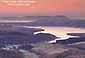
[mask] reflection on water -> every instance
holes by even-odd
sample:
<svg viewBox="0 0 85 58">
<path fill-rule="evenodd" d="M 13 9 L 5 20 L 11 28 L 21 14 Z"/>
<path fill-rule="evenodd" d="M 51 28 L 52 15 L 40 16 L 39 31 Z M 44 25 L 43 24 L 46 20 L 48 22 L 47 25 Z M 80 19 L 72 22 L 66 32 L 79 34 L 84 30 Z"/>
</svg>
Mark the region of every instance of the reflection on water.
<svg viewBox="0 0 85 58">
<path fill-rule="evenodd" d="M 67 33 L 85 33 L 85 28 L 80 28 L 68 27 L 54 27 L 42 26 L 34 26 L 36 27 L 32 26 L 22 26 L 26 28 L 32 27 L 30 28 L 40 28 L 45 29 L 45 31 L 41 31 L 41 32 L 46 33 L 50 33 L 56 36 L 63 37 L 64 38 L 68 37 Z M 38 33 L 39 33 L 39 32 L 38 31 Z"/>
</svg>

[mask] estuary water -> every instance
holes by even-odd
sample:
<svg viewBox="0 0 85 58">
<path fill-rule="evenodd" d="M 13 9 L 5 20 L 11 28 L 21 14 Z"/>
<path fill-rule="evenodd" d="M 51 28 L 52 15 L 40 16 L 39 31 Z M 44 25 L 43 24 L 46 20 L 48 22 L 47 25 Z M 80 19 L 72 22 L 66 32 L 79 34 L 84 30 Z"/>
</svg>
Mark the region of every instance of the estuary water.
<svg viewBox="0 0 85 58">
<path fill-rule="evenodd" d="M 62 37 L 65 38 L 69 36 L 69 35 L 66 34 L 69 33 L 85 33 L 85 28 L 81 28 L 71 27 L 58 27 L 46 26 L 23 26 L 21 27 L 30 28 L 28 27 L 33 28 L 39 28 L 44 29 L 44 31 L 36 32 L 37 33 L 49 33 L 54 35 L 58 37 Z"/>
</svg>

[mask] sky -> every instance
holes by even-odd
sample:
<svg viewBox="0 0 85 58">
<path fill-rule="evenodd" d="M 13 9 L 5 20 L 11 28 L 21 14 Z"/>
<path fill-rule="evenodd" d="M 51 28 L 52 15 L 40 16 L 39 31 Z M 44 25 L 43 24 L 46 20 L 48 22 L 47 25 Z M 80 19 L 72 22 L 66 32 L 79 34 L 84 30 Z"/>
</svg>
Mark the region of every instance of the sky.
<svg viewBox="0 0 85 58">
<path fill-rule="evenodd" d="M 85 0 L 17 0 L 17 3 L 13 3 L 12 1 L 15 1 L 16 0 L 0 0 L 0 15 L 65 15 L 74 16 L 85 17 Z M 27 4 L 26 2 L 22 3 L 24 2 L 22 1 L 27 1 Z M 11 1 L 10 3 L 9 1 L 10 1 Z"/>
</svg>

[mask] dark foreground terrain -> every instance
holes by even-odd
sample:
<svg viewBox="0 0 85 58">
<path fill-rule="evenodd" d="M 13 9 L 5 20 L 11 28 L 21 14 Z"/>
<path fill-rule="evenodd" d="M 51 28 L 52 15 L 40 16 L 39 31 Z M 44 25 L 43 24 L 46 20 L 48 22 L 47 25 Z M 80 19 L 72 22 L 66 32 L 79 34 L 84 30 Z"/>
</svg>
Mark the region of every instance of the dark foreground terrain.
<svg viewBox="0 0 85 58">
<path fill-rule="evenodd" d="M 29 50 L 25 49 L 22 49 L 27 51 L 23 52 L 22 52 L 19 50 L 23 48 L 19 48 L 18 50 L 16 49 L 12 51 L 10 50 L 4 50 L 0 49 L 0 57 L 3 58 L 85 58 L 85 42 L 77 43 L 76 43 L 69 45 L 57 44 L 59 43 L 55 44 L 49 44 L 45 42 L 41 43 L 40 41 L 40 43 L 32 44 L 32 46 L 35 46 L 33 48 Z M 27 46 L 23 47 L 26 48 L 26 47 Z"/>
<path fill-rule="evenodd" d="M 18 30 L 14 31 L 13 30 L 9 32 L 5 31 L 7 32 L 0 32 L 0 58 L 85 58 L 85 39 L 84 35 L 79 38 L 72 38 L 68 40 L 62 41 L 57 41 L 57 43 L 55 44 L 49 44 L 48 42 L 49 40 L 53 40 L 53 39 L 57 38 L 57 37 L 51 34 L 45 33 L 41 33 L 34 35 L 32 32 L 32 31 L 35 32 L 35 29 L 30 29 L 29 28 L 30 32 L 26 31 L 26 28 L 24 32 L 24 29 L 19 29 L 21 30 L 16 29 Z M 14 46 L 12 45 L 19 45 L 17 49 L 15 46 Z M 10 46 L 12 47 L 9 47 Z"/>
</svg>

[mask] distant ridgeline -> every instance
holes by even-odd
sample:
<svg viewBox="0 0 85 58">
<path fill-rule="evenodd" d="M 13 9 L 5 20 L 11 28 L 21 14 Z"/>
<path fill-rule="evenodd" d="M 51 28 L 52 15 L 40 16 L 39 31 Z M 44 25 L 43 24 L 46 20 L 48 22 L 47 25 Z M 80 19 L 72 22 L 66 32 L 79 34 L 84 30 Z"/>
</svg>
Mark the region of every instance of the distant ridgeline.
<svg viewBox="0 0 85 58">
<path fill-rule="evenodd" d="M 62 15 L 58 15 L 58 16 L 23 16 L 23 17 L 21 16 L 21 17 L 19 16 L 19 17 L 0 17 L 1 20 L 9 20 L 9 21 L 5 22 L 4 21 L 3 22 L 2 21 L 0 22 L 0 25 L 2 27 L 22 26 L 22 25 L 26 25 L 26 26 L 61 26 L 62 27 L 63 26 L 63 27 L 85 27 L 85 20 L 80 20 L 80 19 L 71 19 L 67 17 Z M 26 20 L 34 20 L 33 22 L 20 22 L 20 20 L 23 20 L 26 21 Z M 14 22 L 9 22 L 9 21 L 14 21 Z M 16 21 L 18 21 L 17 23 Z M 15 21 L 14 20 L 15 20 Z M 18 20 L 19 20 L 19 21 Z"/>
</svg>

